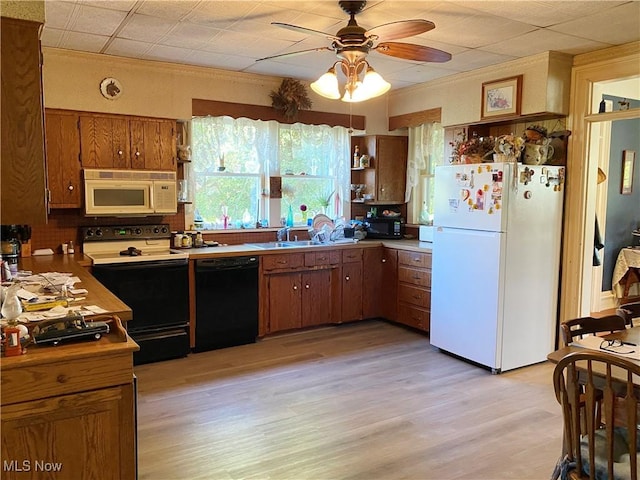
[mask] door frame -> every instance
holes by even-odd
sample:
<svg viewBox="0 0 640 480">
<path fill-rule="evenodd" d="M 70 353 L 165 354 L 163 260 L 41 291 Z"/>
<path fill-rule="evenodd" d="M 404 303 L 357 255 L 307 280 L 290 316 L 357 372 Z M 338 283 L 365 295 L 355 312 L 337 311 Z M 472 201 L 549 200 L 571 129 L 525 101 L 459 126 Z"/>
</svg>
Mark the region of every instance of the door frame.
<svg viewBox="0 0 640 480">
<path fill-rule="evenodd" d="M 635 118 L 640 118 L 639 109 L 598 114 L 593 114 L 593 89 L 595 83 L 640 76 L 640 41 L 617 47 L 614 47 L 576 56 L 573 63 L 568 128 L 573 132 L 569 138 L 567 167 L 560 304 L 560 322 L 589 314 L 592 277 L 592 265 L 595 206 L 598 164 L 588 154 L 590 131 L 594 122 Z"/>
</svg>

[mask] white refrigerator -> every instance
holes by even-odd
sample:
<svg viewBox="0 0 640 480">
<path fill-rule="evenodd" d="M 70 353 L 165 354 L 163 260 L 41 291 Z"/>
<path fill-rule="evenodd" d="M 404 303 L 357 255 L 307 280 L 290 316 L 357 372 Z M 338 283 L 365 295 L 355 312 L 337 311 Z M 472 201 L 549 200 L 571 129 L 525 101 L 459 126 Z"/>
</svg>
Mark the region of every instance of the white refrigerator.
<svg viewBox="0 0 640 480">
<path fill-rule="evenodd" d="M 510 163 L 486 163 L 442 166 L 435 168 L 434 232 L 432 258 L 432 286 L 430 342 L 442 350 L 487 367 L 496 373 L 544 361 L 548 353 L 554 350 L 557 326 L 558 293 L 565 168 L 554 166 L 532 166 Z"/>
</svg>

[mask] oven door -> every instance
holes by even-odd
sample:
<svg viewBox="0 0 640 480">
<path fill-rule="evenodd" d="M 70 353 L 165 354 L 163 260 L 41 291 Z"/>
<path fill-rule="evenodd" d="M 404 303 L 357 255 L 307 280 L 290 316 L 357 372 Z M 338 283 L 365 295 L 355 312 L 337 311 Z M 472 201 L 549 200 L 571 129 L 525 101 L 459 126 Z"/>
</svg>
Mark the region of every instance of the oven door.
<svg viewBox="0 0 640 480">
<path fill-rule="evenodd" d="M 188 258 L 174 260 L 163 260 L 144 262 L 134 262 L 94 265 L 92 269 L 93 275 L 107 288 L 132 309 L 133 313 L 133 319 L 127 323 L 127 329 L 130 333 L 155 331 L 159 329 L 188 326 L 189 321 L 188 308 L 189 293 L 188 278 Z"/>
</svg>

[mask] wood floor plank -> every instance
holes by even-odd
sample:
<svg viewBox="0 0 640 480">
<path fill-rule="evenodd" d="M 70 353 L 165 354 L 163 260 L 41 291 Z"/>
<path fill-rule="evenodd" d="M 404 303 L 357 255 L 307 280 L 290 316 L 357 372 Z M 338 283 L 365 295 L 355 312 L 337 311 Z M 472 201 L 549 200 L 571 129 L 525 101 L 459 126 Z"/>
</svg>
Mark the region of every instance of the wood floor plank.
<svg viewBox="0 0 640 480">
<path fill-rule="evenodd" d="M 255 344 L 190 355 L 186 358 L 135 367 L 138 383 L 138 450 L 140 479 L 311 479 L 472 479 L 476 480 L 537 479 L 549 477 L 561 448 L 561 413 L 554 396 L 551 381 L 553 366 L 545 363 L 497 375 L 437 351 L 422 334 L 380 321 L 368 321 L 271 337 Z"/>
</svg>

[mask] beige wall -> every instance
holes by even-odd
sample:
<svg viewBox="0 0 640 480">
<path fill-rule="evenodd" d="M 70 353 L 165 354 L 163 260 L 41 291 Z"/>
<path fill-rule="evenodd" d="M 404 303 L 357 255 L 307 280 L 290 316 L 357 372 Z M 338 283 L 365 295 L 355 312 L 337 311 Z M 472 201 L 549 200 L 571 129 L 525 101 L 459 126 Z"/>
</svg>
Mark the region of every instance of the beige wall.
<svg viewBox="0 0 640 480">
<path fill-rule="evenodd" d="M 389 112 L 392 116 L 441 107 L 442 111 L 442 123 L 446 126 L 476 123 L 480 121 L 481 113 L 482 83 L 516 76 L 522 74 L 523 78 L 521 115 L 528 115 L 545 112 L 568 115 L 572 57 L 558 52 L 546 52 L 540 54 L 435 80 L 414 86 L 392 91 L 389 95 Z"/>
<path fill-rule="evenodd" d="M 269 93 L 280 85 L 283 78 L 226 71 L 209 68 L 86 53 L 44 47 L 43 83 L 45 107 L 89 111 L 182 119 L 191 119 L 191 102 L 193 98 L 261 105 L 271 105 Z M 351 104 L 322 98 L 309 89 L 309 95 L 313 103 L 313 110 L 336 113 L 349 114 L 351 107 L 353 115 L 365 115 L 367 119 L 367 133 L 385 133 L 387 122 L 387 96 L 360 104 Z M 105 77 L 115 77 L 121 82 L 123 92 L 115 101 L 103 97 L 99 90 L 99 84 Z"/>
</svg>

